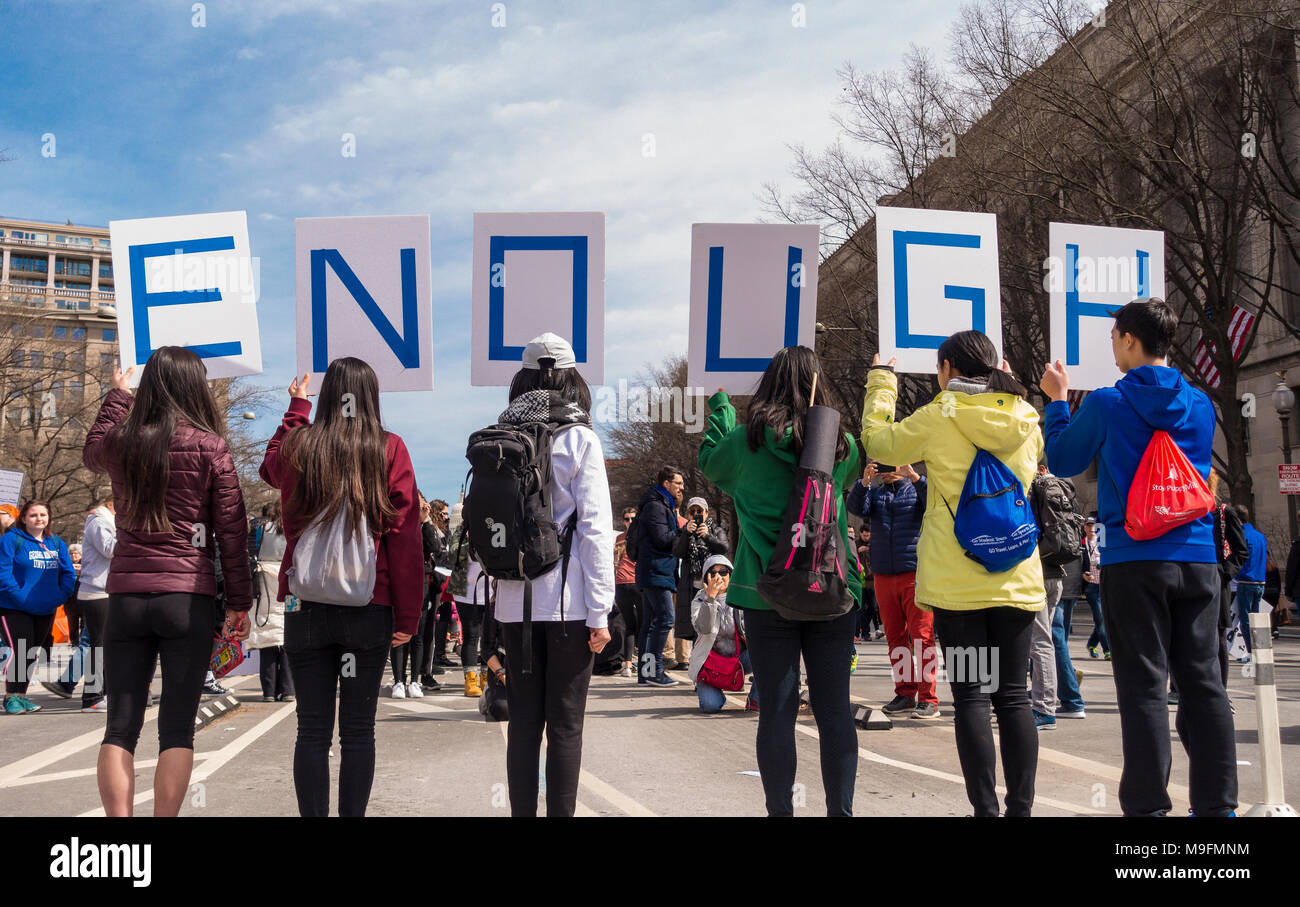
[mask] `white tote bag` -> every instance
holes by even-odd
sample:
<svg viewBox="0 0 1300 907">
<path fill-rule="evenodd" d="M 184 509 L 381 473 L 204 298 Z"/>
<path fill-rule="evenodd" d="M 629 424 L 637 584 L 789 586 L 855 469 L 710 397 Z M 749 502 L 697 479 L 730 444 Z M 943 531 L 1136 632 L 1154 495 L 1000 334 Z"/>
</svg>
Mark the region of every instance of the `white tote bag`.
<svg viewBox="0 0 1300 907">
<path fill-rule="evenodd" d="M 362 516 L 359 536 L 351 532 L 349 514 L 350 508 L 346 501 L 327 525 L 318 516 L 301 535 L 295 548 L 292 567 L 288 575 L 288 585 L 291 592 L 301 600 L 347 606 L 365 606 L 371 602 L 377 575 L 377 540 L 370 532 L 366 518 Z"/>
</svg>

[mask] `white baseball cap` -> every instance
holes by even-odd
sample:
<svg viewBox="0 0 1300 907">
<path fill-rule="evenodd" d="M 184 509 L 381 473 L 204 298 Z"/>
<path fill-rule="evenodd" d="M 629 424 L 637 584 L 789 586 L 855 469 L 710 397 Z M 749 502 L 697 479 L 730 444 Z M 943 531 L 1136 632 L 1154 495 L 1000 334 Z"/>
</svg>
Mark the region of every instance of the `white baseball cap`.
<svg viewBox="0 0 1300 907">
<path fill-rule="evenodd" d="M 546 332 L 530 341 L 525 347 L 522 357 L 522 367 L 526 369 L 540 370 L 540 359 L 549 358 L 554 360 L 553 368 L 564 369 L 576 367 L 576 359 L 572 348 L 568 341 L 554 333 Z"/>
</svg>

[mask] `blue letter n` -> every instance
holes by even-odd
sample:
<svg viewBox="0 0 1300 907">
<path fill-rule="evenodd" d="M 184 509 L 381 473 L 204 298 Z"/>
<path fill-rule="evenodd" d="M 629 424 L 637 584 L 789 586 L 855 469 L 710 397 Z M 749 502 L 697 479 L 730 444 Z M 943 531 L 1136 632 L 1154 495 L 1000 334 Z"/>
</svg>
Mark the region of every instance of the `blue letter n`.
<svg viewBox="0 0 1300 907">
<path fill-rule="evenodd" d="M 312 321 L 312 369 L 317 373 L 327 371 L 329 361 L 327 346 L 327 313 L 325 283 L 325 265 L 329 265 L 395 355 L 404 368 L 417 368 L 420 360 L 417 307 L 415 249 L 400 249 L 402 296 L 402 334 L 398 333 L 340 254 L 336 249 L 313 249 L 310 253 Z"/>
</svg>

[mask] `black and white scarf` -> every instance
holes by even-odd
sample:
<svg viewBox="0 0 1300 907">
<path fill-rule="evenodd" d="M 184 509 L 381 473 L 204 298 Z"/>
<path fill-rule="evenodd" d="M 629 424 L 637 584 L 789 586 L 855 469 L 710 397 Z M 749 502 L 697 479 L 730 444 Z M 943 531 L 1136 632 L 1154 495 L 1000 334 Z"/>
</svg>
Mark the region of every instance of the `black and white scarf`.
<svg viewBox="0 0 1300 907">
<path fill-rule="evenodd" d="M 516 397 L 498 417 L 498 423 L 519 424 L 531 422 L 539 422 L 559 425 L 580 424 L 591 425 L 591 416 L 575 403 L 561 399 L 556 391 L 548 390 L 533 390 Z"/>
</svg>

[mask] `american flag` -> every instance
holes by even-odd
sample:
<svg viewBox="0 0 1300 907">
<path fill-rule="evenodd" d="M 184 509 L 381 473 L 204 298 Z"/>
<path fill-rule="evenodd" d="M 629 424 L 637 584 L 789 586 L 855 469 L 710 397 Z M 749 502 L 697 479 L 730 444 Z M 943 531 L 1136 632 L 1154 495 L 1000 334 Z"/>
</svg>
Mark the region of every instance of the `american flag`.
<svg viewBox="0 0 1300 907">
<path fill-rule="evenodd" d="M 1235 305 L 1228 326 L 1228 334 L 1234 362 L 1242 357 L 1245 343 L 1256 317 L 1255 315 L 1240 305 Z M 1215 347 L 1202 335 L 1194 354 L 1193 361 L 1198 373 L 1203 377 L 1208 385 L 1216 388 L 1220 386 L 1221 376 L 1214 362 Z"/>
<path fill-rule="evenodd" d="M 1067 398 L 1072 418 L 1077 412 L 1083 401 L 1091 391 L 1083 390 L 1067 390 Z"/>
</svg>

